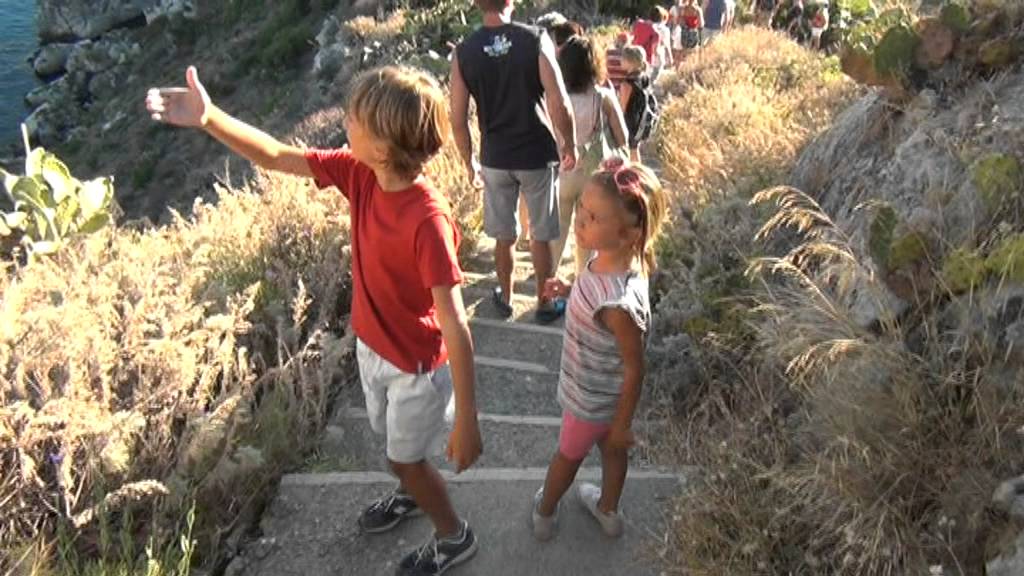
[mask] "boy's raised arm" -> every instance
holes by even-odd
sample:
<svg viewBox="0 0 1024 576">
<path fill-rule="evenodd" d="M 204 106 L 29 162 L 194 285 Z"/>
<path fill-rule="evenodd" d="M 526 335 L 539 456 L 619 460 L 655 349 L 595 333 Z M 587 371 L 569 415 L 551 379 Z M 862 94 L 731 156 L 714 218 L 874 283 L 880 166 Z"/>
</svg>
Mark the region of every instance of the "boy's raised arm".
<svg viewBox="0 0 1024 576">
<path fill-rule="evenodd" d="M 264 168 L 309 177 L 313 176 L 302 149 L 283 143 L 264 132 L 229 115 L 214 105 L 200 81 L 195 66 L 190 66 L 186 72 L 187 88 L 150 89 L 147 94 L 146 105 L 154 120 L 178 126 L 202 129 L 237 153 Z"/>
<path fill-rule="evenodd" d="M 431 289 L 443 338 L 448 351 L 455 401 L 455 420 L 447 451 L 448 459 L 454 462 L 457 473 L 470 467 L 477 459 L 482 451 L 475 398 L 475 377 L 472 342 L 459 285 L 453 286 L 436 286 Z"/>
</svg>

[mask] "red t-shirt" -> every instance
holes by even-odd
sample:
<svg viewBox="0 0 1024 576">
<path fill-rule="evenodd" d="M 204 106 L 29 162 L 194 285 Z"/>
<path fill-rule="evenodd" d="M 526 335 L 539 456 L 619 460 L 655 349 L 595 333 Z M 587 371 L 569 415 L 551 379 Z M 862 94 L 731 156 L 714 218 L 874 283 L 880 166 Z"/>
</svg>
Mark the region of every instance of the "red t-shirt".
<svg viewBox="0 0 1024 576">
<path fill-rule="evenodd" d="M 652 22 L 641 19 L 635 22 L 632 31 L 634 44 L 643 47 L 646 53 L 646 60 L 648 64 L 651 64 L 660 42 L 660 37 Z"/>
<path fill-rule="evenodd" d="M 369 167 L 353 158 L 348 149 L 318 150 L 306 150 L 306 158 L 319 187 L 336 186 L 349 200 L 351 223 L 351 268 L 353 281 L 352 324 L 355 334 L 374 351 L 403 371 L 415 373 L 431 372 L 447 360 L 447 351 L 444 345 L 431 291 L 431 287 L 460 285 L 462 276 L 457 257 L 459 237 L 447 199 L 423 180 L 402 191 L 386 192 L 379 187 L 374 173 Z"/>
</svg>

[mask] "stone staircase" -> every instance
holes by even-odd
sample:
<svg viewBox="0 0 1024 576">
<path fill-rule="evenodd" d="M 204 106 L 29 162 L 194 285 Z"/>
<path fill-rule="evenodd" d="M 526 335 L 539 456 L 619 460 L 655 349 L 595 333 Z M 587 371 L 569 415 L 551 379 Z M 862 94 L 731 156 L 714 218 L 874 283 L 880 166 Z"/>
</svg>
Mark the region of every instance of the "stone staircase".
<svg viewBox="0 0 1024 576">
<path fill-rule="evenodd" d="M 489 259 L 490 246 L 483 244 L 479 257 L 469 264 L 464 294 L 475 347 L 477 401 L 484 452 L 473 468 L 456 476 L 442 459 L 435 462 L 447 478 L 455 509 L 469 521 L 478 535 L 480 548 L 475 558 L 447 573 L 457 576 L 549 575 L 646 576 L 660 573 L 652 562 L 665 542 L 665 525 L 684 477 L 677 471 L 657 469 L 643 443 L 631 453 L 631 466 L 622 502 L 628 530 L 620 540 L 606 538 L 570 491 L 562 501 L 558 534 L 550 543 L 535 542 L 528 526 L 531 497 L 542 483 L 548 463 L 557 446 L 561 410 L 555 397 L 563 326 L 535 324 L 533 317 L 534 290 L 528 254 L 517 252 L 515 314 L 509 321 L 499 320 L 490 302 L 490 291 L 496 284 Z M 396 481 L 387 473 L 384 438 L 373 434 L 367 422 L 361 390 L 354 386 L 342 395 L 321 444 L 319 460 L 305 471 L 285 476 L 261 523 L 262 537 L 246 546 L 227 573 L 258 576 L 317 575 L 391 575 L 402 556 L 427 538 L 433 530 L 427 517 L 406 521 L 392 532 L 381 535 L 361 535 L 354 520 L 368 503 L 394 486 Z M 577 479 L 600 483 L 600 461 L 596 448 L 585 462 Z M 658 433 L 654 423 L 636 422 L 637 437 Z"/>
</svg>

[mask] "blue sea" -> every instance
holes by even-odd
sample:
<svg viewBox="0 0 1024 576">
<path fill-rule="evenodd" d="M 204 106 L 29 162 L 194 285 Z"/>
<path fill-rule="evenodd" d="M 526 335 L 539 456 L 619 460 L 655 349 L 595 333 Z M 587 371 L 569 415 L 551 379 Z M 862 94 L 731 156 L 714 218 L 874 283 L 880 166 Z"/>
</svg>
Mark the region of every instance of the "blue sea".
<svg viewBox="0 0 1024 576">
<path fill-rule="evenodd" d="M 35 19 L 37 9 L 35 0 L 0 0 L 0 147 L 19 140 L 19 125 L 30 111 L 24 105 L 24 95 L 38 84 L 37 80 L 27 59 L 34 53 L 38 44 Z"/>
</svg>

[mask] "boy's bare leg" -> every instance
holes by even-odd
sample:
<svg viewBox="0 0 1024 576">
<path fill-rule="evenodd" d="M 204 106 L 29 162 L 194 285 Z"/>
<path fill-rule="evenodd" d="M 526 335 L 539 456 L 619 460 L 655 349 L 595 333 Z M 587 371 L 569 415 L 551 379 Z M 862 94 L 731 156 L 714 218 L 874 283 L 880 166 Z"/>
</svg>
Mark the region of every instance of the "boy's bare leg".
<svg viewBox="0 0 1024 576">
<path fill-rule="evenodd" d="M 441 538 L 457 534 L 460 528 L 459 519 L 452 506 L 447 491 L 445 481 L 438 472 L 431 464 L 424 460 L 414 463 L 398 463 L 389 460 L 389 465 L 400 481 L 402 491 L 411 496 L 419 507 L 430 517 L 434 525 L 437 537 Z"/>
<path fill-rule="evenodd" d="M 547 241 L 543 241 L 531 240 L 530 247 L 537 289 L 538 306 L 544 302 L 542 295 L 544 291 L 544 284 L 552 275 L 552 261 L 551 242 Z"/>
<path fill-rule="evenodd" d="M 609 446 L 606 439 L 599 442 L 602 458 L 602 483 L 601 496 L 597 506 L 599 510 L 605 513 L 612 513 L 617 512 L 628 468 L 628 450 Z"/>
<path fill-rule="evenodd" d="M 547 471 L 543 492 L 543 498 L 538 507 L 538 511 L 542 516 L 549 517 L 554 513 L 559 501 L 572 484 L 583 460 L 574 461 L 566 458 L 557 450 Z"/>
<path fill-rule="evenodd" d="M 495 260 L 496 272 L 500 289 L 507 303 L 511 304 L 512 289 L 512 274 L 514 263 L 514 257 L 513 250 L 515 243 L 515 239 L 509 240 L 497 239 L 495 249 Z"/>
</svg>

